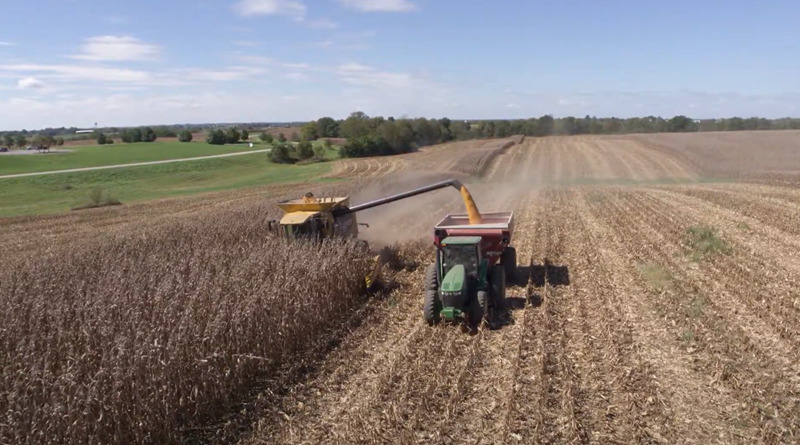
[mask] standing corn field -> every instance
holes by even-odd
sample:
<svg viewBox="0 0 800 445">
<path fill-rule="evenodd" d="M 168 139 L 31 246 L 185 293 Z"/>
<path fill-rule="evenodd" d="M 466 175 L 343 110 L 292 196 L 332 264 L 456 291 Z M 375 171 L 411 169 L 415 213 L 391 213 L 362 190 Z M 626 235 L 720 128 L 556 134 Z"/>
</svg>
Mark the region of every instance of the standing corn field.
<svg viewBox="0 0 800 445">
<path fill-rule="evenodd" d="M 138 236 L 124 236 L 26 260 L 2 272 L 0 279 L 0 303 L 4 309 L 0 319 L 0 412 L 5 413 L 0 424 L 0 443 L 178 443 L 185 429 L 218 416 L 257 378 L 305 347 L 341 313 L 358 302 L 363 292 L 363 275 L 368 259 L 354 244 L 285 245 L 268 234 L 258 213 L 207 222 L 187 223 Z"/>
</svg>

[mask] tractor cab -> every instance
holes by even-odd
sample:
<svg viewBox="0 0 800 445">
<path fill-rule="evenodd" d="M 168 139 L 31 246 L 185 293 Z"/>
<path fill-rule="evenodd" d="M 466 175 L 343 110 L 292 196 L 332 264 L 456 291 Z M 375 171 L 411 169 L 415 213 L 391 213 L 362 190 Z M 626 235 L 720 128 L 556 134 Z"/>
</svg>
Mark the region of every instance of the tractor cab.
<svg viewBox="0 0 800 445">
<path fill-rule="evenodd" d="M 448 272 L 457 265 L 463 265 L 467 276 L 475 278 L 477 277 L 479 266 L 482 261 L 482 254 L 480 249 L 481 237 L 475 236 L 469 236 L 465 237 L 448 237 L 442 240 L 440 258 L 442 276 L 446 276 Z"/>
<path fill-rule="evenodd" d="M 471 305 L 477 304 L 472 296 L 480 291 L 486 291 L 488 287 L 487 276 L 488 260 L 483 257 L 480 247 L 482 238 L 478 236 L 450 236 L 441 241 L 437 259 L 441 303 L 444 318 L 450 320 L 457 318 L 466 309 Z"/>
</svg>

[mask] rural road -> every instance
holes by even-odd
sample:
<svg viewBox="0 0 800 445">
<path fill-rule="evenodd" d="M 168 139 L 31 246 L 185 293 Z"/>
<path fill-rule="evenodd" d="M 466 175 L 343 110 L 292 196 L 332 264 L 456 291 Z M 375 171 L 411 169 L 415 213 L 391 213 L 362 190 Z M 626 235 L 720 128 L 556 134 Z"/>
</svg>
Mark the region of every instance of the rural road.
<svg viewBox="0 0 800 445">
<path fill-rule="evenodd" d="M 251 151 L 230 153 L 224 154 L 189 158 L 166 160 L 132 163 L 92 167 L 36 172 L 5 175 L 0 175 L 0 179 L 8 179 L 32 176 L 47 175 L 65 173 L 81 172 L 106 169 L 110 169 L 161 164 L 192 161 L 219 158 L 245 155 L 250 154 L 269 152 L 272 149 L 260 149 Z"/>
</svg>

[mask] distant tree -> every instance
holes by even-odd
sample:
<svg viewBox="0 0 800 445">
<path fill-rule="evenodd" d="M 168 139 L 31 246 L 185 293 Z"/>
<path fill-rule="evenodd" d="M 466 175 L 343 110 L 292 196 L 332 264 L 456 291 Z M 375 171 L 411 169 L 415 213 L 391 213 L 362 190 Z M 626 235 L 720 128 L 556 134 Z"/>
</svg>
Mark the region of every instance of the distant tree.
<svg viewBox="0 0 800 445">
<path fill-rule="evenodd" d="M 690 118 L 686 116 L 681 115 L 671 118 L 668 122 L 667 127 L 667 131 L 672 132 L 688 132 L 697 131 L 697 124 Z M 740 118 L 737 119 L 741 122 Z"/>
<path fill-rule="evenodd" d="M 370 118 L 364 113 L 359 111 L 353 113 L 339 125 L 339 133 L 342 137 L 349 138 L 363 136 L 367 136 L 371 133 Z"/>
<path fill-rule="evenodd" d="M 158 137 L 177 137 L 177 133 L 176 132 L 173 128 L 169 127 L 159 126 L 154 129 L 155 132 Z"/>
<path fill-rule="evenodd" d="M 546 136 L 554 134 L 555 121 L 552 115 L 544 115 L 538 119 L 538 127 L 536 136 Z"/>
<path fill-rule="evenodd" d="M 59 137 L 55 139 L 55 144 L 58 146 L 63 146 L 65 141 L 64 138 L 60 137 Z"/>
<path fill-rule="evenodd" d="M 309 159 L 313 157 L 314 153 L 312 143 L 309 141 L 303 141 L 298 144 L 297 149 L 297 155 L 298 159 L 303 160 Z"/>
<path fill-rule="evenodd" d="M 241 134 L 237 128 L 233 127 L 231 127 L 226 131 L 225 135 L 226 143 L 235 144 L 233 143 L 238 143 L 241 138 Z"/>
<path fill-rule="evenodd" d="M 269 156 L 272 162 L 283 164 L 287 164 L 294 163 L 294 159 L 291 158 L 289 154 L 289 148 L 287 144 L 282 142 L 275 145 L 270 152 Z"/>
<path fill-rule="evenodd" d="M 157 135 L 153 129 L 149 127 L 145 127 L 143 131 L 142 132 L 142 136 L 141 141 L 144 142 L 155 142 L 158 136 Z"/>
<path fill-rule="evenodd" d="M 300 140 L 300 135 L 295 131 L 293 131 L 290 137 L 290 140 L 293 142 L 299 142 Z"/>
<path fill-rule="evenodd" d="M 270 144 L 272 143 L 274 139 L 273 136 L 265 131 L 262 131 L 259 137 L 264 142 Z"/>
<path fill-rule="evenodd" d="M 226 142 L 226 136 L 225 132 L 220 129 L 215 129 L 207 133 L 206 142 L 213 145 L 224 145 Z"/>
<path fill-rule="evenodd" d="M 96 141 L 98 145 L 104 145 L 107 143 L 107 139 L 106 135 L 102 132 L 96 132 Z"/>
<path fill-rule="evenodd" d="M 385 121 L 377 130 L 378 135 L 385 141 L 390 149 L 390 153 L 379 153 L 382 154 L 393 154 L 406 153 L 411 151 L 413 147 L 414 133 L 411 127 L 406 122 L 392 121 Z"/>
<path fill-rule="evenodd" d="M 3 135 L 2 139 L 3 141 L 3 145 L 6 146 L 10 147 L 14 145 L 15 140 L 13 135 L 9 133 L 7 133 Z"/>
<path fill-rule="evenodd" d="M 287 140 L 284 134 L 281 131 L 278 136 L 278 140 L 280 143 L 284 143 L 288 141 Z"/>
<path fill-rule="evenodd" d="M 438 122 L 428 120 L 424 118 L 420 118 L 412 121 L 411 124 L 412 130 L 414 134 L 414 138 L 419 146 L 424 146 L 434 144 L 440 141 L 440 131 Z"/>
<path fill-rule="evenodd" d="M 49 149 L 53 145 L 55 144 L 55 140 L 52 136 L 45 134 L 41 133 L 32 137 L 30 141 L 32 145 L 45 149 Z"/>
<path fill-rule="evenodd" d="M 332 143 L 331 139 L 328 139 L 326 138 L 323 143 L 324 148 L 329 150 L 330 149 L 331 149 L 333 144 Z"/>
<path fill-rule="evenodd" d="M 134 143 L 143 141 L 143 134 L 141 128 L 129 128 L 124 130 L 123 130 L 120 136 L 122 141 L 128 143 Z"/>
<path fill-rule="evenodd" d="M 241 140 L 246 141 L 248 141 L 250 136 L 249 133 L 250 132 L 246 129 L 242 129 L 240 134 L 241 138 Z"/>
<path fill-rule="evenodd" d="M 317 139 L 320 135 L 319 134 L 318 127 L 316 122 L 310 122 L 306 124 L 301 128 L 301 139 L 304 141 L 313 141 Z"/>
<path fill-rule="evenodd" d="M 23 147 L 27 145 L 28 141 L 24 134 L 20 133 L 15 136 L 14 141 L 15 145 L 19 147 Z"/>
<path fill-rule="evenodd" d="M 183 130 L 179 132 L 178 136 L 178 140 L 181 142 L 191 142 L 193 138 L 192 132 L 188 130 Z"/>
<path fill-rule="evenodd" d="M 322 117 L 316 121 L 317 133 L 318 137 L 339 137 L 339 123 L 331 117 Z"/>
<path fill-rule="evenodd" d="M 318 145 L 313 147 L 314 158 L 319 161 L 322 161 L 326 159 L 325 154 L 325 148 L 322 146 Z"/>
<path fill-rule="evenodd" d="M 383 138 L 367 136 L 357 136 L 359 137 L 350 138 L 340 149 L 340 155 L 343 157 L 359 157 L 374 156 L 382 154 L 390 154 L 392 151 L 388 144 Z"/>
</svg>

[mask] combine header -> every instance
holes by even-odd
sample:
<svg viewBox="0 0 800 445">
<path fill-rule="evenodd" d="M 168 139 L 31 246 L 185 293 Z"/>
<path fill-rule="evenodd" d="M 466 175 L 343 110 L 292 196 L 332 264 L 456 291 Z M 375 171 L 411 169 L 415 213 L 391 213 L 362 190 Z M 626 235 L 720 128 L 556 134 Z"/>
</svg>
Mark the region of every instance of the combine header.
<svg viewBox="0 0 800 445">
<path fill-rule="evenodd" d="M 270 227 L 280 231 L 281 236 L 288 240 L 300 239 L 355 238 L 358 234 L 357 212 L 447 187 L 456 188 L 461 194 L 467 213 L 446 216 L 434 229 L 434 243 L 437 249 L 436 262 L 427 268 L 423 317 L 427 323 L 434 324 L 443 319 L 450 321 L 463 318 L 465 313 L 469 321 L 476 324 L 487 318 L 491 309 L 500 310 L 504 308 L 506 278 L 513 277 L 516 267 L 516 253 L 510 242 L 513 229 L 513 213 L 507 212 L 481 214 L 468 190 L 459 180 L 452 179 L 350 207 L 348 197 L 316 198 L 310 192 L 302 198 L 277 203 L 284 213 L 280 221 L 270 221 Z M 375 266 L 365 279 L 368 288 L 372 288 L 378 283 L 383 264 L 378 255 L 375 260 Z"/>
</svg>

